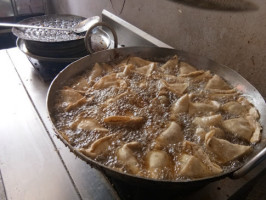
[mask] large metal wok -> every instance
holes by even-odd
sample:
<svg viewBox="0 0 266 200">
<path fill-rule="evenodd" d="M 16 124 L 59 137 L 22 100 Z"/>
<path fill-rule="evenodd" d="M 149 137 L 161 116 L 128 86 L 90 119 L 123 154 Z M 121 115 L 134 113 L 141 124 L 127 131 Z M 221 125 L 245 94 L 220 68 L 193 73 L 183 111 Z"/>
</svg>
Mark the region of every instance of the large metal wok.
<svg viewBox="0 0 266 200">
<path fill-rule="evenodd" d="M 49 89 L 47 99 L 48 112 L 52 123 L 53 123 L 53 116 L 52 112 L 54 103 L 54 98 L 57 91 L 62 88 L 67 81 L 93 67 L 96 62 L 109 62 L 118 59 L 122 59 L 128 56 L 137 56 L 155 61 L 165 61 L 174 55 L 178 55 L 180 59 L 193 65 L 200 69 L 208 70 L 219 75 L 225 79 L 235 87 L 243 92 L 246 97 L 256 106 L 260 114 L 260 123 L 264 126 L 262 134 L 262 138 L 260 143 L 256 145 L 253 152 L 242 166 L 222 174 L 216 176 L 191 180 L 175 181 L 159 180 L 155 180 L 122 173 L 98 163 L 82 154 L 76 150 L 65 140 L 61 136 L 54 127 L 55 131 L 58 133 L 58 137 L 69 147 L 72 152 L 92 166 L 98 169 L 109 177 L 135 185 L 152 188 L 169 189 L 167 190 L 176 189 L 194 188 L 228 176 L 236 178 L 241 177 L 266 157 L 266 131 L 265 127 L 266 123 L 266 105 L 264 99 L 256 89 L 246 80 L 236 72 L 225 66 L 203 57 L 177 50 L 153 47 L 131 47 L 129 48 L 124 48 L 107 50 L 95 53 L 82 58 L 72 63 L 62 71 L 58 75 L 53 81 Z"/>
</svg>

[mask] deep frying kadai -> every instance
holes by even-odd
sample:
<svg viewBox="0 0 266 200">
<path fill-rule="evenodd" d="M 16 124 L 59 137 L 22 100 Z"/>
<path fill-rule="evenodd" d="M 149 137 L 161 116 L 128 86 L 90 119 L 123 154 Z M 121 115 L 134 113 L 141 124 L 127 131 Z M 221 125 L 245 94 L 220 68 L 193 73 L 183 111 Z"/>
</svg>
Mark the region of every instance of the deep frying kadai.
<svg viewBox="0 0 266 200">
<path fill-rule="evenodd" d="M 70 30 L 86 18 L 73 15 L 44 15 L 42 16 L 32 17 L 18 22 L 22 24 L 60 28 L 70 29 L 69 30 L 63 31 L 42 29 L 26 28 L 13 28 L 11 32 L 18 37 L 17 44 L 18 48 L 25 54 L 26 54 L 33 66 L 44 81 L 50 81 L 66 66 L 72 62 L 88 54 L 89 53 L 86 47 L 88 44 L 92 47 L 94 51 L 105 49 L 108 49 L 111 45 L 111 40 L 109 36 L 105 31 L 94 26 L 95 29 L 90 29 L 86 35 L 90 36 L 89 40 L 85 38 L 85 32 L 78 34 Z M 114 45 L 117 45 L 117 41 Z M 98 16 L 93 17 L 97 18 Z"/>
<path fill-rule="evenodd" d="M 125 48 L 108 50 L 92 54 L 72 63 L 57 76 L 52 83 L 49 89 L 47 100 L 48 111 L 52 122 L 53 123 L 52 111 L 56 92 L 64 86 L 67 82 L 67 81 L 93 67 L 96 62 L 109 62 L 118 59 L 120 60 L 129 56 L 135 56 L 154 61 L 163 62 L 175 55 L 178 55 L 181 60 L 189 63 L 195 66 L 199 69 L 208 70 L 219 75 L 229 82 L 233 87 L 241 89 L 241 91 L 246 97 L 258 110 L 260 114 L 260 122 L 263 127 L 266 122 L 266 106 L 264 100 L 260 94 L 252 85 L 236 72 L 225 66 L 218 64 L 213 61 L 203 57 L 194 55 L 181 51 L 177 50 L 152 47 L 132 47 L 130 48 Z M 241 166 L 215 176 L 190 180 L 167 181 L 169 180 L 156 180 L 122 173 L 98 163 L 90 158 L 85 156 L 76 150 L 65 140 L 58 134 L 59 138 L 79 157 L 111 178 L 121 180 L 128 183 L 144 187 L 148 187 L 164 189 L 191 189 L 228 176 L 237 177 L 243 176 L 246 173 L 260 161 L 265 158 L 266 147 L 266 132 L 264 127 L 262 134 L 261 142 L 255 146 L 253 153 L 249 155 L 245 163 Z"/>
</svg>

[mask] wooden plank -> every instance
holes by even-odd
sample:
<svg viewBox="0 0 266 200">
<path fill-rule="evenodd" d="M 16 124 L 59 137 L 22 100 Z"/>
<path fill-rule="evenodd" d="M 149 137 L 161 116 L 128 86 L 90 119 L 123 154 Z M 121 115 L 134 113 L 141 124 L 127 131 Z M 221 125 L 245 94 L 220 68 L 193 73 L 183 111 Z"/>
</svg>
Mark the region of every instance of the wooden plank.
<svg viewBox="0 0 266 200">
<path fill-rule="evenodd" d="M 57 152 L 35 110 L 19 78 L 9 57 L 3 49 L 0 53 L 1 66 L 0 71 L 0 92 L 1 90 L 0 107 L 1 112 L 0 119 L 0 166 L 6 191 L 7 199 L 17 200 L 40 199 L 63 199 L 65 200 L 80 199 L 80 197 L 75 189 L 67 172 Z"/>
<path fill-rule="evenodd" d="M 49 84 L 42 81 L 25 55 L 16 48 L 8 49 L 8 52 L 21 79 L 26 88 L 31 99 L 44 123 L 56 146 L 63 159 L 70 174 L 83 200 L 84 199 L 93 199 L 98 200 L 107 199 L 119 199 L 115 191 L 106 179 L 99 171 L 92 168 L 87 164 L 83 161 L 77 158 L 74 154 L 70 152 L 68 148 L 56 137 L 51 124 L 48 118 L 48 114 L 46 108 L 46 96 Z"/>
</svg>

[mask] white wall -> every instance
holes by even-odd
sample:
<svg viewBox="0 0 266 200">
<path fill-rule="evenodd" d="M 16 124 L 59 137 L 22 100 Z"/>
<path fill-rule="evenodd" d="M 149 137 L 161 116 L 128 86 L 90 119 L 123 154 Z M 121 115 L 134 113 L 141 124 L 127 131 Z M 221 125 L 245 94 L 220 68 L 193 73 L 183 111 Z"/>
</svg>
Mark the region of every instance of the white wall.
<svg viewBox="0 0 266 200">
<path fill-rule="evenodd" d="M 230 67 L 237 71 L 254 85 L 266 99 L 266 84 L 264 79 L 266 79 L 266 1 L 262 0 L 245 0 L 252 1 L 258 8 L 258 10 L 233 12 L 201 9 L 179 3 L 179 0 L 126 0 L 122 12 L 120 13 L 124 0 L 47 0 L 49 13 L 72 14 L 88 17 L 101 14 L 102 8 L 111 12 L 168 44 L 178 49 L 183 50 L 205 56 Z"/>
</svg>

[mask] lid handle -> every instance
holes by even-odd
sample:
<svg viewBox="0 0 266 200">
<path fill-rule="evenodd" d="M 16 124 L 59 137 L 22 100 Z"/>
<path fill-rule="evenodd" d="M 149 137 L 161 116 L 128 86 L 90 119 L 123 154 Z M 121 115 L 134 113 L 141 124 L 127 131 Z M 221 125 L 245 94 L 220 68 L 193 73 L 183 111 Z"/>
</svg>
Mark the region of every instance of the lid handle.
<svg viewBox="0 0 266 200">
<path fill-rule="evenodd" d="M 115 31 L 111 26 L 106 23 L 102 22 L 97 22 L 99 23 L 96 23 L 92 26 L 90 28 L 86 33 L 84 40 L 85 44 L 85 46 L 88 52 L 90 53 L 94 53 L 95 51 L 92 47 L 92 43 L 91 39 L 93 34 L 92 33 L 93 29 L 94 29 L 99 26 L 105 27 L 109 29 L 111 32 L 113 36 L 114 42 L 114 48 L 117 48 L 118 44 L 118 40 L 117 35 Z"/>
</svg>

